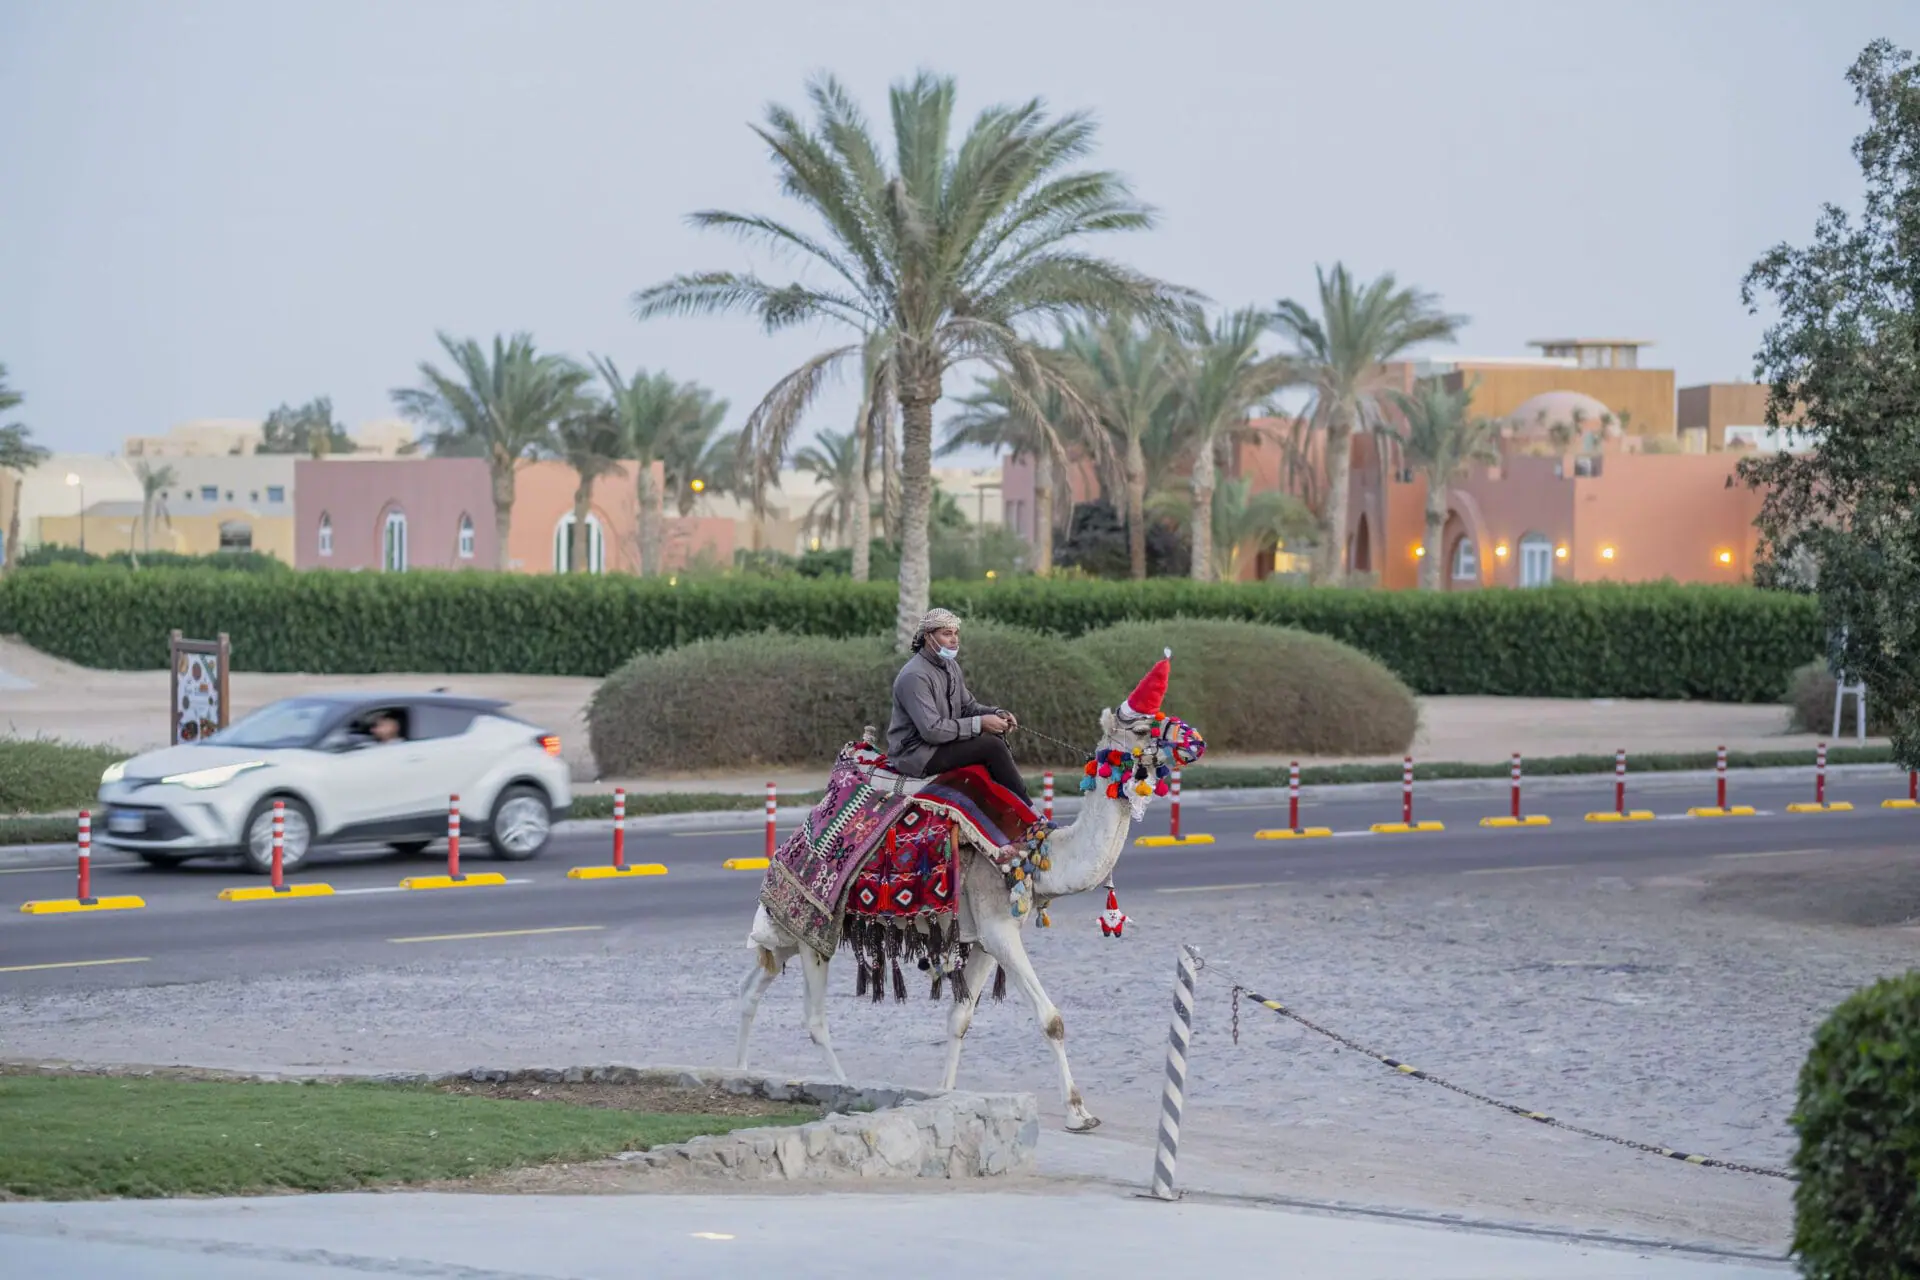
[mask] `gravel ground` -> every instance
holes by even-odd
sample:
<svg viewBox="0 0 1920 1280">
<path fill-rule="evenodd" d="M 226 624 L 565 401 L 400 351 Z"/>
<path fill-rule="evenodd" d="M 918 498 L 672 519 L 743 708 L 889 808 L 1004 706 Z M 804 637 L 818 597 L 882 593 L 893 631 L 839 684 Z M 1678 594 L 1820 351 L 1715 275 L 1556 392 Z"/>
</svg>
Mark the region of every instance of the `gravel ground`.
<svg viewBox="0 0 1920 1280">
<path fill-rule="evenodd" d="M 1067 1019 L 1067 1049 L 1091 1107 L 1108 1122 L 1095 1139 L 1049 1141 L 1076 1171 L 1140 1180 L 1156 1117 L 1176 944 L 1193 941 L 1211 963 L 1202 977 L 1180 1167 L 1185 1185 L 1230 1192 L 1317 1198 L 1783 1250 L 1790 1235 L 1790 1183 L 1684 1165 L 1537 1125 L 1389 1070 L 1243 1000 L 1238 1047 L 1229 1038 L 1233 977 L 1360 1042 L 1480 1092 L 1620 1136 L 1778 1168 L 1789 1158 L 1794 1080 L 1813 1026 L 1849 991 L 1914 964 L 1920 933 L 1909 921 L 1920 854 L 1757 857 L 1627 877 L 1570 870 L 1125 897 L 1135 920 L 1122 941 L 1103 940 L 1094 924 L 1097 894 L 1055 910 L 1055 928 L 1033 938 L 1035 964 Z M 0 1054 L 10 1059 L 193 1065 L 238 1069 L 420 1069 L 611 1062 L 725 1064 L 737 1023 L 730 995 L 747 962 L 740 929 L 639 930 L 530 945 L 512 957 L 465 949 L 414 966 L 22 998 L 0 995 Z M 838 967 L 830 1012 L 837 1045 L 852 1076 L 923 1086 L 938 1079 L 944 1039 L 943 1011 L 917 995 L 907 1007 L 854 1000 L 851 970 Z M 1059 1118 L 1051 1056 L 1018 997 L 977 1017 L 962 1069 L 962 1087 L 1030 1089 Z M 797 970 L 772 988 L 756 1028 L 754 1068 L 818 1075 L 821 1062 L 801 1027 Z"/>
</svg>

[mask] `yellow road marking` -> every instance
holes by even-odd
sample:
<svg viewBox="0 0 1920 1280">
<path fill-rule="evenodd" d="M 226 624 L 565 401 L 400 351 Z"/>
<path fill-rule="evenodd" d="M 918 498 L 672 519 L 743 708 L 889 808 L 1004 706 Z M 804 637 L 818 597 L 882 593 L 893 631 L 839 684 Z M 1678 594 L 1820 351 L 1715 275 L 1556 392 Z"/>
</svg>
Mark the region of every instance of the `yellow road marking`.
<svg viewBox="0 0 1920 1280">
<path fill-rule="evenodd" d="M 149 962 L 150 958 L 144 957 L 119 958 L 34 964 L 0 967 L 0 973 L 10 973 L 59 969 L 79 967 L 88 967 Z"/>
<path fill-rule="evenodd" d="M 1717 859 L 1748 859 L 1823 854 L 1832 852 L 1824 848 L 1786 850 L 1726 853 L 1711 855 Z"/>
<path fill-rule="evenodd" d="M 1509 874 L 1576 869 L 1576 864 L 1548 864 L 1513 867 L 1487 868 L 1475 869 L 1461 871 L 1462 875 L 1490 875 Z"/>
<path fill-rule="evenodd" d="M 597 925 L 583 925 L 453 934 L 390 938 L 388 942 L 400 944 L 511 937 L 603 930 L 607 926 Z"/>
<path fill-rule="evenodd" d="M 1219 892 L 1244 889 L 1278 887 L 1277 882 L 1250 882 L 1248 883 L 1175 887 L 1156 889 L 1155 893 L 1168 894 L 1208 892 Z"/>
</svg>

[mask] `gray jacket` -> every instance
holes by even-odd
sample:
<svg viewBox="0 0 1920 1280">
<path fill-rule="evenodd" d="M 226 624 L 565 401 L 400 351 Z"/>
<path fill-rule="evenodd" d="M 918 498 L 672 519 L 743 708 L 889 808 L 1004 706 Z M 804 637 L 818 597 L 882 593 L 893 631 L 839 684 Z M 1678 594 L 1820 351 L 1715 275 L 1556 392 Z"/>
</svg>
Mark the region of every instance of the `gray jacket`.
<svg viewBox="0 0 1920 1280">
<path fill-rule="evenodd" d="M 887 734 L 887 752 L 892 768 L 903 776 L 921 777 L 936 747 L 979 736 L 982 714 L 1005 714 L 998 708 L 976 702 L 968 690 L 958 663 L 940 658 L 925 646 L 902 667 L 892 686 L 892 714 Z"/>
</svg>

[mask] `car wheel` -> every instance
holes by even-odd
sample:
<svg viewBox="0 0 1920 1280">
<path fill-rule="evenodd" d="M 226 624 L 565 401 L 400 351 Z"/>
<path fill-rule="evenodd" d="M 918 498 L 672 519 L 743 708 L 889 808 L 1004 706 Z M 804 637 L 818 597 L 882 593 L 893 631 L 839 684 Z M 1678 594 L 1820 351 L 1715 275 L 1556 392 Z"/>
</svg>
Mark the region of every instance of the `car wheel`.
<svg viewBox="0 0 1920 1280">
<path fill-rule="evenodd" d="M 284 806 L 282 872 L 290 873 L 305 863 L 313 841 L 314 827 L 311 811 L 298 799 L 283 796 Z M 260 801 L 248 819 L 243 857 L 249 869 L 258 874 L 272 874 L 273 797 Z"/>
<path fill-rule="evenodd" d="M 432 842 L 428 840 L 410 840 L 406 841 L 389 842 L 388 847 L 396 853 L 409 856 L 417 855 L 427 849 Z"/>
<path fill-rule="evenodd" d="M 185 856 L 161 852 L 135 851 L 138 858 L 150 866 L 158 868 L 172 868 L 183 864 L 186 860 Z"/>
<path fill-rule="evenodd" d="M 515 785 L 506 789 L 496 802 L 489 823 L 489 842 L 499 857 L 510 860 L 530 859 L 540 853 L 548 842 L 551 832 L 551 810 L 544 792 L 528 785 Z"/>
</svg>

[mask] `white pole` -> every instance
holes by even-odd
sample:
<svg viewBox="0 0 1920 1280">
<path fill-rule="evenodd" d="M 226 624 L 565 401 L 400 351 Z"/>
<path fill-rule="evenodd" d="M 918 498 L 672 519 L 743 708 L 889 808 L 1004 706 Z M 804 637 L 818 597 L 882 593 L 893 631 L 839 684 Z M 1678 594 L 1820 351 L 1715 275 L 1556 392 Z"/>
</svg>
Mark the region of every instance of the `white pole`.
<svg viewBox="0 0 1920 1280">
<path fill-rule="evenodd" d="M 1192 946 L 1183 944 L 1179 955 L 1157 1147 L 1154 1164 L 1151 1195 L 1155 1198 L 1171 1201 L 1179 1198 L 1174 1186 L 1177 1148 L 1186 1087 L 1187 1055 L 1190 1042 L 1195 991 L 1200 958 Z"/>
</svg>

